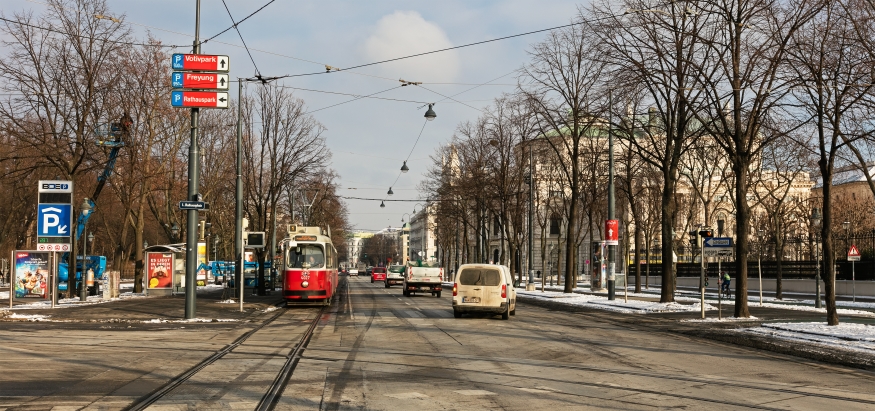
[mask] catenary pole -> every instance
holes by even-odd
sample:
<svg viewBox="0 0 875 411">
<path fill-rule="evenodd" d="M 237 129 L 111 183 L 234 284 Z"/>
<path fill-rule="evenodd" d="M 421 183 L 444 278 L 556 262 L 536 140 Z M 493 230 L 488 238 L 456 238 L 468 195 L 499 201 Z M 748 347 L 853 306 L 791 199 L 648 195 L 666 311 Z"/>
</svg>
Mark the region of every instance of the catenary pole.
<svg viewBox="0 0 875 411">
<path fill-rule="evenodd" d="M 197 260 L 198 210 L 192 209 L 187 211 L 186 254 L 185 299 L 185 319 L 195 319 L 196 305 L 196 282 Z M 189 176 L 188 187 L 188 201 L 200 201 L 199 194 L 199 166 L 198 127 L 199 108 L 191 108 L 191 131 L 190 135 L 188 172 Z M 193 44 L 193 54 L 200 54 L 199 34 L 200 18 L 200 0 L 196 0 L 196 13 L 195 36 Z"/>
<path fill-rule="evenodd" d="M 614 146 L 612 128 L 612 106 L 613 102 L 612 95 L 612 90 L 609 90 L 609 116 L 608 129 L 609 151 L 609 172 L 608 195 L 608 220 L 615 220 L 615 215 L 614 161 Z M 608 300 L 615 300 L 615 281 L 616 259 L 616 245 L 610 244 L 608 247 L 608 263 L 609 269 L 607 282 L 608 288 Z M 619 231 L 619 224 L 616 229 Z"/>
<path fill-rule="evenodd" d="M 243 249 L 242 228 L 243 201 L 242 186 L 242 107 L 243 79 L 238 77 L 238 106 L 236 136 L 236 174 L 235 213 L 235 282 L 239 295 L 239 308 L 242 313 L 243 310 L 243 280 L 244 267 L 243 257 L 244 253 Z"/>
</svg>

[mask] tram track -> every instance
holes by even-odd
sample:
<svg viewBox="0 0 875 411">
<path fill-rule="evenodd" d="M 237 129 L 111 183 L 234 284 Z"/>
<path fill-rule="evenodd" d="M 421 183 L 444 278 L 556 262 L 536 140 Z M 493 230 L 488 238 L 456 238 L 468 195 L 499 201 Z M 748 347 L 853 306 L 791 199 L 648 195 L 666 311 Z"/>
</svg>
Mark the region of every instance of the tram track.
<svg viewBox="0 0 875 411">
<path fill-rule="evenodd" d="M 177 389 L 182 386 L 207 367 L 218 362 L 246 342 L 257 333 L 273 323 L 289 311 L 282 308 L 270 317 L 211 355 L 178 375 L 165 384 L 139 399 L 123 410 L 134 411 L 144 410 L 161 400 L 167 398 Z M 312 318 L 308 327 L 301 337 L 297 339 L 291 351 L 284 355 L 287 359 L 281 370 L 259 403 L 259 410 L 266 410 L 273 409 L 284 387 L 291 375 L 300 358 L 301 353 L 312 336 L 321 318 L 329 306 L 321 306 Z"/>
</svg>

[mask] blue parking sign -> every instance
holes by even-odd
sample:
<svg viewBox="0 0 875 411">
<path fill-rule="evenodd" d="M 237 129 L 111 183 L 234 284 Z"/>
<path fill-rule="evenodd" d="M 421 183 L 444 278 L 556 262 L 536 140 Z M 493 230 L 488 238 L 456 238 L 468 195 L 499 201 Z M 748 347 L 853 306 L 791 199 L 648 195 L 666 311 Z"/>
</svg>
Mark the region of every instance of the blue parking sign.
<svg viewBox="0 0 875 411">
<path fill-rule="evenodd" d="M 38 236 L 47 237 L 71 237 L 71 227 L 72 205 L 68 204 L 38 204 Z"/>
</svg>

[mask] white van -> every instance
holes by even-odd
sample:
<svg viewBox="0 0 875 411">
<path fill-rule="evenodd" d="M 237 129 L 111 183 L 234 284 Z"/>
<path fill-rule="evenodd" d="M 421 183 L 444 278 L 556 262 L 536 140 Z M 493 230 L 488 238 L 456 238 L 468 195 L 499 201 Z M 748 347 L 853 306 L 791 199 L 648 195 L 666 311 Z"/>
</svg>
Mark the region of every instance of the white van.
<svg viewBox="0 0 875 411">
<path fill-rule="evenodd" d="M 508 266 L 487 264 L 464 264 L 459 269 L 454 280 L 452 304 L 455 318 L 460 318 L 463 313 L 479 313 L 501 314 L 503 319 L 507 320 L 510 315 L 515 315 L 516 292 L 513 285 L 513 278 Z"/>
</svg>

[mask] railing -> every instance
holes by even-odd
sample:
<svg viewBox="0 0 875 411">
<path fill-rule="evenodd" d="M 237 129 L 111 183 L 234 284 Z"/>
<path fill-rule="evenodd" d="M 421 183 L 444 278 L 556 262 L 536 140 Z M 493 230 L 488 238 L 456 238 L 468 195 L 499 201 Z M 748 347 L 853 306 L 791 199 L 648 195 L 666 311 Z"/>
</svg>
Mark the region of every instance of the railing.
<svg viewBox="0 0 875 411">
<path fill-rule="evenodd" d="M 805 260 L 807 261 L 782 261 L 782 279 L 814 279 L 818 265 L 817 261 Z M 868 281 L 875 280 L 875 262 L 870 260 L 855 262 L 853 269 L 855 280 Z M 699 277 L 701 269 L 699 263 L 676 263 L 676 272 L 678 277 Z M 852 280 L 852 263 L 847 261 L 836 261 L 836 280 Z M 777 262 L 763 260 L 762 265 L 762 278 L 777 278 Z M 759 274 L 757 261 L 748 261 L 748 278 L 757 278 Z M 736 278 L 735 262 L 724 261 L 721 266 L 722 270 L 729 273 L 731 277 Z M 709 261 L 706 266 L 708 276 L 717 277 L 718 263 Z M 661 265 L 650 263 L 650 276 L 661 276 Z M 825 272 L 825 261 L 820 261 L 821 276 L 823 277 Z M 629 275 L 634 275 L 635 265 L 629 265 L 628 270 Z M 641 269 L 643 276 L 646 270 L 643 263 Z"/>
</svg>

